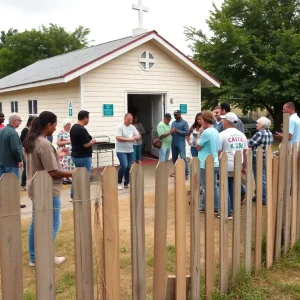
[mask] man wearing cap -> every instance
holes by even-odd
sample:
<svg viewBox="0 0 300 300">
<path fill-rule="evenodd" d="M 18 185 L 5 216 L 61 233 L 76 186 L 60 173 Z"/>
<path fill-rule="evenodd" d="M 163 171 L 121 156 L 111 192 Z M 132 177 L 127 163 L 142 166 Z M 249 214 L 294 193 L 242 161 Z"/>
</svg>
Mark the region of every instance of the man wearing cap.
<svg viewBox="0 0 300 300">
<path fill-rule="evenodd" d="M 185 139 L 188 133 L 189 129 L 188 123 L 181 117 L 181 111 L 179 110 L 175 110 L 174 113 L 175 120 L 172 124 L 171 128 L 174 129 L 172 136 L 173 137 L 171 149 L 172 149 L 172 158 L 174 165 L 179 155 L 185 162 L 185 170 L 186 180 L 190 179 L 189 178 L 189 170 L 187 161 L 186 156 L 186 148 Z M 175 174 L 171 175 L 173 177 L 174 175 Z"/>
<path fill-rule="evenodd" d="M 171 129 L 170 122 L 172 118 L 170 113 L 165 113 L 163 121 L 160 122 L 157 127 L 157 132 L 159 137 L 162 142 L 162 146 L 159 150 L 159 161 L 162 162 L 167 162 L 169 159 L 172 141 L 172 133 L 175 132 L 175 129 Z"/>
<path fill-rule="evenodd" d="M 231 112 L 231 109 L 229 104 L 225 102 L 224 102 L 220 104 L 221 112 L 221 116 L 225 116 L 227 113 Z M 240 132 L 244 133 L 244 125 L 241 120 L 237 117 L 237 123 L 236 121 L 235 126 Z M 220 132 L 226 129 L 222 125 L 220 129 L 219 127 Z"/>
<path fill-rule="evenodd" d="M 220 134 L 220 139 L 219 154 L 226 151 L 228 159 L 228 219 L 231 220 L 233 219 L 233 206 L 234 201 L 233 197 L 234 183 L 234 159 L 236 151 L 242 151 L 242 164 L 241 168 L 242 174 L 246 174 L 246 152 L 248 148 L 248 144 L 246 136 L 240 131 L 235 127 L 238 121 L 238 117 L 234 113 L 230 112 L 225 115 L 221 115 L 224 130 Z M 241 188 L 242 200 L 242 205 L 244 202 L 246 193 L 244 188 L 242 184 Z"/>
</svg>

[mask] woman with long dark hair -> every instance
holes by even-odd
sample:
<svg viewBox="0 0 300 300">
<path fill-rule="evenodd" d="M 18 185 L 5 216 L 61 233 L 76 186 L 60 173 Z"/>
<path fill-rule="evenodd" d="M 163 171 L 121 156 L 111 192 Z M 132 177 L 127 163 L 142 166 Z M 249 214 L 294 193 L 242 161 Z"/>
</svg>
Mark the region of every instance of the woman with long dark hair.
<svg viewBox="0 0 300 300">
<path fill-rule="evenodd" d="M 30 115 L 28 119 L 25 127 L 21 132 L 20 139 L 23 146 L 24 141 L 29 131 L 32 122 L 35 117 L 35 116 Z M 21 186 L 23 191 L 26 191 L 26 162 L 24 158 L 23 160 L 23 170 L 21 180 Z"/>
<path fill-rule="evenodd" d="M 200 136 L 203 131 L 201 117 L 202 112 L 196 114 L 195 120 L 191 127 L 190 128 L 187 136 L 186 137 L 187 143 L 188 141 L 189 146 L 191 146 L 191 153 L 192 157 L 198 157 L 198 150 L 196 149 L 197 141 L 198 141 Z"/>
<path fill-rule="evenodd" d="M 25 158 L 27 165 L 27 182 L 28 194 L 33 202 L 33 212 L 34 210 L 34 203 L 39 199 L 33 199 L 33 190 L 32 181 L 36 172 L 46 170 L 53 179 L 53 235 L 55 240 L 56 236 L 61 224 L 61 201 L 60 196 L 61 182 L 62 178 L 72 176 L 73 172 L 63 171 L 61 168 L 59 158 L 67 154 L 68 149 L 63 149 L 58 153 L 52 145 L 46 138 L 47 136 L 51 136 L 56 129 L 57 121 L 56 115 L 48 111 L 44 111 L 37 117 L 33 121 L 23 144 Z M 30 261 L 29 265 L 34 268 L 35 264 L 34 239 L 34 229 L 33 214 L 32 219 L 29 229 L 29 247 Z M 65 257 L 54 257 L 54 264 L 60 264 L 65 261 Z"/>
</svg>

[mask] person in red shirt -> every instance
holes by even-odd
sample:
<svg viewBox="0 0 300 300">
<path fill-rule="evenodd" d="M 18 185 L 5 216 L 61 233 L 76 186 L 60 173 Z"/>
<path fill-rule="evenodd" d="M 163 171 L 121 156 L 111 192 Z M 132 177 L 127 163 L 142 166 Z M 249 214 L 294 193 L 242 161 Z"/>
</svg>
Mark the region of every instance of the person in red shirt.
<svg viewBox="0 0 300 300">
<path fill-rule="evenodd" d="M 4 124 L 5 118 L 4 114 L 1 112 L 0 113 L 0 130 L 4 128 Z"/>
</svg>

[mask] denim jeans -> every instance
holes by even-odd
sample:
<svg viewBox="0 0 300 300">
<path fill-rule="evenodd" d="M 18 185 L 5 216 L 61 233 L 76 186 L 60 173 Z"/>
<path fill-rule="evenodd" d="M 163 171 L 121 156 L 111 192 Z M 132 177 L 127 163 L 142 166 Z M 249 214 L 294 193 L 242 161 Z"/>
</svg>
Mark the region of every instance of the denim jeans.
<svg viewBox="0 0 300 300">
<path fill-rule="evenodd" d="M 228 177 L 228 216 L 232 216 L 233 215 L 234 201 L 234 177 L 232 176 L 233 177 Z M 245 186 L 241 185 L 241 195 L 242 197 L 245 196 L 246 192 L 244 187 Z"/>
<path fill-rule="evenodd" d="M 133 145 L 134 152 L 133 153 L 133 161 L 141 161 L 141 155 L 142 157 L 141 153 L 142 149 L 142 144 L 138 145 Z"/>
<path fill-rule="evenodd" d="M 6 167 L 2 165 L 0 165 L 0 179 L 2 175 L 6 173 L 14 173 L 17 177 L 18 181 L 20 179 L 19 172 L 19 168 L 15 167 Z"/>
<path fill-rule="evenodd" d="M 57 197 L 53 197 L 53 235 L 54 241 L 55 241 L 58 231 L 61 225 L 61 200 L 60 196 L 55 196 Z M 30 262 L 35 263 L 35 259 L 34 238 L 34 199 L 33 201 L 33 210 L 31 223 L 29 227 L 28 240 L 29 252 L 30 258 Z M 39 199 L 36 200 L 39 201 Z"/>
<path fill-rule="evenodd" d="M 172 150 L 172 160 L 174 164 L 175 164 L 179 156 L 184 160 L 185 164 L 185 174 L 188 175 L 189 175 L 189 171 L 188 164 L 186 157 L 186 155 L 185 140 L 184 143 L 176 144 L 172 144 L 171 148 Z"/>
<path fill-rule="evenodd" d="M 190 147 L 192 157 L 198 157 L 198 150 L 195 148 L 197 147 L 191 146 L 191 149 Z"/>
<path fill-rule="evenodd" d="M 23 170 L 21 178 L 21 185 L 22 187 L 26 187 L 26 179 L 27 181 L 26 176 L 26 163 L 24 159 L 23 164 Z"/>
<path fill-rule="evenodd" d="M 263 159 L 262 172 L 262 200 L 263 204 L 266 204 L 266 165 L 264 160 Z M 255 183 L 256 184 L 257 184 L 257 180 L 256 163 L 256 157 L 253 157 L 253 172 Z"/>
<path fill-rule="evenodd" d="M 75 164 L 76 168 L 79 167 L 85 167 L 89 173 L 91 172 L 92 164 L 92 157 L 79 158 L 71 157 L 74 164 Z M 70 195 L 71 199 L 73 199 L 73 189 L 71 184 Z"/>
<path fill-rule="evenodd" d="M 219 208 L 219 188 L 217 182 L 217 175 L 219 171 L 219 169 L 220 168 L 216 167 L 214 169 L 214 211 L 217 212 L 218 212 Z M 205 209 L 205 179 L 206 174 L 205 169 L 201 168 L 200 171 L 200 182 L 202 194 L 201 195 L 201 202 L 200 209 Z"/>
<path fill-rule="evenodd" d="M 118 184 L 122 184 L 123 178 L 124 176 L 124 186 L 127 186 L 129 183 L 129 173 L 132 165 L 133 159 L 133 152 L 129 153 L 125 153 L 117 152 L 117 156 L 119 160 L 120 163 L 120 167 L 118 171 Z"/>
<path fill-rule="evenodd" d="M 167 162 L 169 160 L 170 152 L 170 148 L 160 148 L 158 152 L 159 154 L 159 162 Z"/>
</svg>

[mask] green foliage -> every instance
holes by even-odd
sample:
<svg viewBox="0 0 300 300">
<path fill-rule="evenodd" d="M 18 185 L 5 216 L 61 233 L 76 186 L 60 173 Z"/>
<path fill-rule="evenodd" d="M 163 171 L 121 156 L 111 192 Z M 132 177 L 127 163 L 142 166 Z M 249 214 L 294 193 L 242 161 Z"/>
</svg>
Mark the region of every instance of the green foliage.
<svg viewBox="0 0 300 300">
<path fill-rule="evenodd" d="M 15 29 L 11 29 L 6 33 L 2 31 L 0 37 L 0 78 L 1 78 L 19 70 L 39 60 L 48 58 L 86 47 L 89 43 L 88 37 L 90 30 L 81 26 L 77 27 L 74 32 L 67 32 L 64 28 L 51 23 L 48 27 L 42 25 L 38 30 L 34 29 L 29 31 L 19 32 Z"/>
<path fill-rule="evenodd" d="M 194 54 L 194 59 L 223 83 L 221 89 L 211 89 L 204 91 L 203 96 L 206 100 L 207 107 L 214 107 L 219 100 L 226 100 L 246 111 L 261 108 L 266 108 L 276 121 L 281 121 L 281 113 L 282 105 L 288 101 L 294 101 L 300 105 L 300 87 L 299 83 L 300 69 L 300 0 L 225 0 L 219 10 L 215 4 L 207 22 L 212 33 L 212 37 L 208 37 L 201 31 L 194 28 L 185 28 L 185 34 L 190 42 L 190 46 Z"/>
</svg>

